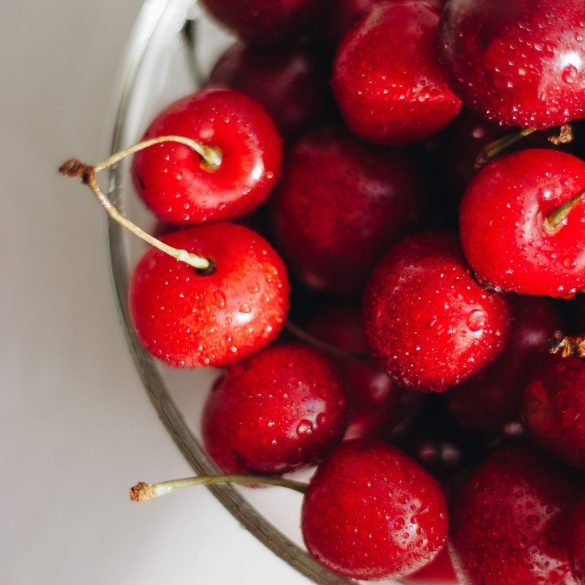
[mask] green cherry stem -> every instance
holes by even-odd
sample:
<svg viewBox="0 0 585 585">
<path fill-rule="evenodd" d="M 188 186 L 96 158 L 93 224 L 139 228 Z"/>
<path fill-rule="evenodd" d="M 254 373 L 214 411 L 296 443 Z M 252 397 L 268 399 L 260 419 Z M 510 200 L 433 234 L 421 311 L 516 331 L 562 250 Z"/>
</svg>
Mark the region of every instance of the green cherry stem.
<svg viewBox="0 0 585 585">
<path fill-rule="evenodd" d="M 585 199 L 585 190 L 567 201 L 547 214 L 544 220 L 544 227 L 548 233 L 553 234 L 557 232 L 562 226 L 571 211 L 577 204 Z"/>
<path fill-rule="evenodd" d="M 478 169 L 482 167 L 494 158 L 527 136 L 537 131 L 535 128 L 526 128 L 511 132 L 500 138 L 490 143 L 484 147 L 478 156 L 475 162 L 475 168 Z"/>
<path fill-rule="evenodd" d="M 196 476 L 155 483 L 150 483 L 140 482 L 130 488 L 129 495 L 131 500 L 137 502 L 142 502 L 154 499 L 174 492 L 183 488 L 203 485 L 207 486 L 219 484 L 238 484 L 269 485 L 287 488 L 303 494 L 306 492 L 307 487 L 306 483 L 280 477 L 235 475 L 227 475 L 225 476 Z"/>
</svg>

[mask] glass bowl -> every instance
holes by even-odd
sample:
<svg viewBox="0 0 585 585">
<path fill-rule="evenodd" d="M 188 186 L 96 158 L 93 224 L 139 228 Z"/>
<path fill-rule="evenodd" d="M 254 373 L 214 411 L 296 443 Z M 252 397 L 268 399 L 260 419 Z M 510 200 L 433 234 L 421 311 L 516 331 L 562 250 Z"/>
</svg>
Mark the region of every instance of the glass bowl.
<svg viewBox="0 0 585 585">
<path fill-rule="evenodd" d="M 139 141 L 148 123 L 165 105 L 199 88 L 216 56 L 234 39 L 203 16 L 195 0 L 146 0 L 135 25 L 123 62 L 111 146 L 112 153 Z M 143 348 L 133 332 L 128 310 L 128 291 L 129 275 L 146 246 L 114 223 L 109 223 L 109 238 L 112 272 L 122 323 L 134 362 L 147 392 L 162 422 L 196 474 L 213 474 L 219 472 L 202 448 L 200 417 L 203 405 L 216 372 L 211 369 L 181 370 L 166 367 L 152 358 Z M 314 582 L 325 585 L 347 585 L 353 582 L 333 574 L 312 559 L 303 548 L 300 527 L 301 495 L 284 489 L 254 489 L 231 486 L 213 486 L 208 489 L 243 526 L 275 553 Z M 115 204 L 140 225 L 151 231 L 156 228 L 156 221 L 135 194 L 129 171 L 129 163 L 125 161 L 111 170 L 109 178 L 109 193 Z"/>
</svg>

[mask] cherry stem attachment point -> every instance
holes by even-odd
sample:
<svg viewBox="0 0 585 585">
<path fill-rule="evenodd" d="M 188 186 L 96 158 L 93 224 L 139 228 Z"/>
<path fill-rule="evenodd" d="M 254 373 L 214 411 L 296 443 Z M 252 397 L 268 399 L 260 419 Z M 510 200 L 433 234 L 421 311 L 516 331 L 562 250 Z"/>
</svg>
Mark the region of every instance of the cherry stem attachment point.
<svg viewBox="0 0 585 585">
<path fill-rule="evenodd" d="M 564 334 L 560 331 L 556 331 L 551 339 L 549 343 L 549 352 L 553 355 L 559 355 L 564 358 L 575 357 L 573 358 L 585 359 L 585 337 L 574 336 L 576 337 L 562 335 Z"/>
<path fill-rule="evenodd" d="M 238 484 L 269 485 L 287 488 L 305 494 L 308 485 L 306 483 L 280 477 L 260 476 L 234 475 L 227 475 L 225 476 L 196 476 L 155 483 L 150 483 L 140 482 L 130 488 L 129 495 L 131 500 L 137 502 L 142 502 L 154 499 L 174 492 L 187 487 L 203 485 L 207 486 L 219 484 Z"/>
<path fill-rule="evenodd" d="M 554 209 L 549 213 L 548 213 L 544 219 L 544 227 L 548 233 L 553 234 L 557 232 L 561 228 L 572 209 L 581 201 L 585 200 L 585 190 L 563 204 Z"/>
</svg>

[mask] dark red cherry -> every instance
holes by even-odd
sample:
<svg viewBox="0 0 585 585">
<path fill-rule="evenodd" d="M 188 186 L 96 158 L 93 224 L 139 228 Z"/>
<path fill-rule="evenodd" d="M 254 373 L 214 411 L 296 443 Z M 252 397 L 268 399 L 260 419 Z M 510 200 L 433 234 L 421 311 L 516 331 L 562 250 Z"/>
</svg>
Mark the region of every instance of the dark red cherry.
<svg viewBox="0 0 585 585">
<path fill-rule="evenodd" d="M 569 544 L 569 552 L 573 577 L 578 585 L 585 585 L 585 499 L 582 499 L 572 514 L 570 523 L 568 540 Z"/>
<path fill-rule="evenodd" d="M 203 415 L 203 435 L 207 451 L 219 467 L 226 473 L 257 473 L 275 475 L 284 473 L 317 461 L 341 439 L 346 423 L 346 398 L 344 384 L 332 361 L 316 349 L 296 344 L 283 344 L 270 347 L 231 367 L 217 383 L 207 401 Z"/>
<path fill-rule="evenodd" d="M 585 468 L 585 361 L 575 358 L 564 358 L 559 355 L 543 355 L 539 360 L 539 364 L 533 372 L 524 392 L 523 412 L 525 423 L 529 432 L 540 444 L 560 458 L 574 465 Z"/>
<path fill-rule="evenodd" d="M 235 2 L 231 0 L 201 0 L 204 6 L 213 17 L 239 37 L 252 43 L 264 45 L 273 44 L 279 44 L 304 35 L 315 27 L 315 18 L 320 15 L 324 5 L 324 0 L 239 0 Z"/>
<path fill-rule="evenodd" d="M 495 437 L 507 434 L 513 435 L 521 432 L 521 407 L 523 391 L 529 375 L 540 353 L 545 347 L 555 331 L 563 328 L 562 319 L 552 302 L 546 298 L 510 295 L 507 299 L 512 315 L 510 331 L 505 347 L 493 363 L 477 374 L 445 394 L 444 399 L 448 408 L 461 428 L 488 437 Z"/>
<path fill-rule="evenodd" d="M 177 135 L 189 138 L 216 149 L 222 158 L 218 169 L 211 170 L 206 168 L 200 157 L 187 146 L 174 142 L 158 144 L 136 154 L 133 163 L 133 173 L 136 189 L 145 202 L 160 219 L 173 224 L 194 224 L 234 218 L 248 213 L 266 200 L 278 177 L 281 159 L 281 139 L 269 115 L 259 103 L 243 94 L 227 89 L 207 89 L 181 99 L 163 110 L 151 124 L 144 135 L 144 139 L 168 135 Z"/>
<path fill-rule="evenodd" d="M 562 218 L 552 221 L 553 213 L 585 190 L 585 162 L 571 155 L 551 150 L 529 149 L 502 157 L 486 165 L 474 178 L 465 193 L 460 210 L 461 240 L 467 259 L 481 281 L 494 288 L 517 293 L 569 298 L 585 287 L 585 200 L 575 200 L 572 209 Z"/>
<path fill-rule="evenodd" d="M 314 53 L 302 47 L 263 49 L 237 42 L 225 51 L 214 66 L 209 78 L 209 84 L 229 87 L 247 94 L 262 104 L 267 110 L 282 133 L 287 137 L 299 135 L 311 129 L 324 118 L 331 107 L 331 99 L 328 78 L 324 63 Z"/>
<path fill-rule="evenodd" d="M 372 269 L 391 243 L 412 231 L 422 223 L 428 195 L 418 167 L 406 154 L 361 143 L 341 128 L 324 128 L 309 134 L 296 143 L 286 157 L 281 181 L 272 201 L 272 212 L 275 237 L 291 271 L 297 275 L 303 283 L 315 289 L 345 296 L 357 295 L 361 292 Z"/>
<path fill-rule="evenodd" d="M 227 223 L 222 223 L 187 229 L 164 236 L 161 240 L 170 245 L 211 259 L 216 267 L 210 274 L 204 274 L 158 250 L 149 249 L 135 268 L 129 291 L 130 312 L 137 335 L 149 352 L 169 365 L 180 367 L 217 366 L 228 365 L 258 350 L 276 337 L 286 318 L 289 288 L 285 267 L 277 254 L 263 238 L 245 227 Z"/>
<path fill-rule="evenodd" d="M 546 128 L 585 116 L 585 23 L 583 0 L 561 0 L 554 2 L 547 0 L 449 0 L 443 13 L 440 38 L 443 65 L 448 72 L 457 92 L 467 105 L 485 117 L 500 124 L 524 127 Z"/>
<path fill-rule="evenodd" d="M 456 585 L 460 582 L 457 577 L 448 551 L 448 547 L 446 545 L 434 560 L 415 573 L 404 578 L 403 581 L 410 585 Z"/>
<path fill-rule="evenodd" d="M 328 568 L 348 578 L 372 580 L 400 577 L 415 571 L 435 558 L 445 544 L 447 529 L 447 512 L 444 496 L 436 481 L 412 459 L 394 447 L 381 443 L 358 439 L 343 442 L 320 465 L 307 490 L 302 509 L 302 530 L 305 543 L 311 555 Z"/>
<path fill-rule="evenodd" d="M 508 330 L 508 309 L 504 299 L 483 289 L 471 277 L 455 234 L 447 232 L 428 232 L 409 237 L 392 247 L 374 271 L 368 286 L 364 300 L 364 325 L 367 342 L 376 359 L 400 384 L 411 388 L 442 392 L 452 385 L 460 383 L 493 361 L 503 347 Z"/>
<path fill-rule="evenodd" d="M 450 89 L 438 63 L 436 46 L 438 33 L 439 11 L 428 3 L 416 0 L 378 2 L 368 10 L 360 21 L 344 38 L 339 48 L 334 66 L 333 77 L 334 92 L 343 116 L 351 130 L 366 140 L 392 145 L 400 145 L 425 139 L 446 127 L 457 114 L 461 106 L 460 100 Z"/>
<path fill-rule="evenodd" d="M 462 581 L 468 585 L 567 585 L 571 584 L 567 547 L 567 521 L 578 492 L 574 479 L 565 469 L 528 446 L 520 444 L 502 448 L 490 455 L 467 481 L 453 501 L 451 521 L 450 542 L 455 567 Z"/>
</svg>

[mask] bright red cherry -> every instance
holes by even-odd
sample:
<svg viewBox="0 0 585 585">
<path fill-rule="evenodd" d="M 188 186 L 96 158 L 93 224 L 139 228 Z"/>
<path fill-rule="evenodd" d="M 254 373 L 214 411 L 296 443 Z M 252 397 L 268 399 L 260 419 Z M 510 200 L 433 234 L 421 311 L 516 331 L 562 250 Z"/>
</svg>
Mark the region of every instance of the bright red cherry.
<svg viewBox="0 0 585 585">
<path fill-rule="evenodd" d="M 403 581 L 410 585 L 456 585 L 460 582 L 457 577 L 448 551 L 448 547 L 446 545 L 433 561 L 415 573 L 404 578 Z"/>
<path fill-rule="evenodd" d="M 310 31 L 315 26 L 315 17 L 319 16 L 323 8 L 325 0 L 239 0 L 235 2 L 231 0 L 201 0 L 204 6 L 213 17 L 239 37 L 255 44 L 279 44 L 298 37 Z"/>
<path fill-rule="evenodd" d="M 488 164 L 474 177 L 463 198 L 460 214 L 461 240 L 466 257 L 480 280 L 499 290 L 528 294 L 569 298 L 585 287 L 585 198 L 577 198 L 585 188 L 585 162 L 571 155 L 551 150 L 529 149 L 499 158 Z M 565 203 L 572 208 L 564 210 Z"/>
<path fill-rule="evenodd" d="M 561 0 L 553 2 L 546 0 L 449 0 L 443 13 L 440 38 L 442 61 L 458 93 L 467 105 L 485 117 L 500 124 L 524 127 L 546 128 L 585 116 L 585 24 L 583 0 Z"/>
<path fill-rule="evenodd" d="M 493 361 L 503 347 L 508 330 L 508 310 L 505 300 L 496 294 L 484 290 L 471 277 L 455 234 L 447 232 L 428 232 L 409 237 L 392 247 L 374 271 L 368 286 L 364 301 L 364 325 L 367 342 L 376 359 L 401 385 L 418 389 L 442 392 L 452 385 L 460 383 Z"/>
<path fill-rule="evenodd" d="M 305 543 L 311 555 L 328 568 L 346 577 L 370 580 L 399 577 L 414 572 L 435 558 L 445 544 L 447 529 L 447 512 L 444 496 L 436 481 L 412 459 L 394 447 L 381 443 L 357 439 L 343 442 L 320 465 L 307 490 L 302 509 L 302 530 Z"/>
<path fill-rule="evenodd" d="M 451 521 L 450 542 L 455 568 L 466 585 L 566 585 L 571 584 L 567 547 L 567 520 L 578 493 L 574 479 L 566 470 L 526 445 L 505 446 L 488 457 L 466 482 L 453 502 Z"/>
<path fill-rule="evenodd" d="M 585 585 L 585 499 L 582 500 L 573 512 L 571 516 L 568 541 L 569 541 L 569 551 L 573 576 L 578 585 Z"/>
<path fill-rule="evenodd" d="M 178 135 L 192 139 L 214 149 L 222 159 L 217 169 L 208 169 L 199 155 L 195 154 L 188 146 L 174 142 L 167 142 L 153 146 L 136 154 L 133 163 L 133 173 L 136 189 L 145 202 L 160 219 L 175 224 L 194 224 L 229 219 L 248 213 L 266 200 L 278 177 L 281 160 L 281 139 L 269 115 L 259 103 L 243 94 L 227 89 L 207 89 L 181 99 L 163 110 L 151 124 L 144 135 L 144 139 L 168 135 Z"/>
<path fill-rule="evenodd" d="M 533 373 L 524 393 L 523 412 L 525 423 L 531 435 L 541 444 L 557 456 L 574 465 L 585 468 L 585 361 L 575 358 L 564 358 L 559 355 L 542 357 Z"/>
<path fill-rule="evenodd" d="M 209 85 L 225 86 L 244 93 L 255 99 L 265 107 L 284 136 L 297 136 L 311 129 L 324 118 L 331 106 L 331 100 L 328 77 L 324 64 L 314 53 L 303 47 L 284 48 L 267 50 L 237 42 L 225 51 L 214 66 L 209 78 Z"/>
<path fill-rule="evenodd" d="M 203 435 L 208 454 L 225 473 L 256 473 L 278 475 L 317 461 L 341 439 L 346 423 L 346 395 L 342 378 L 331 360 L 316 349 L 296 344 L 274 345 L 232 367 L 217 383 L 207 401 L 203 415 Z"/>
<path fill-rule="evenodd" d="M 555 306 L 547 298 L 510 295 L 507 299 L 511 310 L 512 317 L 510 331 L 505 347 L 493 363 L 473 377 L 447 392 L 444 396 L 447 407 L 463 429 L 489 437 L 521 433 L 521 410 L 522 394 L 529 375 L 540 353 L 545 347 L 555 331 L 563 328 L 563 322 Z"/>
<path fill-rule="evenodd" d="M 138 336 L 148 351 L 167 364 L 178 367 L 219 366 L 228 365 L 258 350 L 276 337 L 286 318 L 289 288 L 285 267 L 277 254 L 263 238 L 245 227 L 227 223 L 222 223 L 183 230 L 160 238 L 167 244 L 211 259 L 213 263 L 210 274 L 204 274 L 158 250 L 149 249 L 135 268 L 129 291 L 130 314 Z"/>
<path fill-rule="evenodd" d="M 417 164 L 405 154 L 361 143 L 341 128 L 324 128 L 309 134 L 296 143 L 286 157 L 281 181 L 271 203 L 275 237 L 290 269 L 307 285 L 315 289 L 345 296 L 357 295 L 361 292 L 372 269 L 391 243 L 412 231 L 422 223 L 428 195 Z"/>
<path fill-rule="evenodd" d="M 459 98 L 451 91 L 439 66 L 436 47 L 440 12 L 430 4 L 416 0 L 377 2 L 344 38 L 338 50 L 333 73 L 333 87 L 341 111 L 351 130 L 366 140 L 392 145 L 400 145 L 425 139 L 446 127 L 457 114 L 461 106 Z"/>
</svg>

